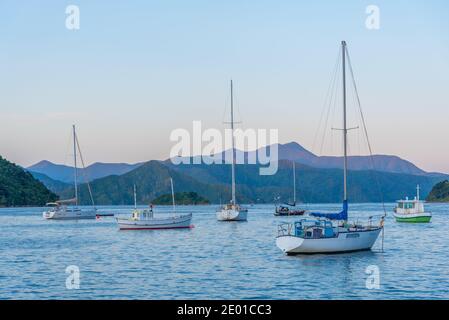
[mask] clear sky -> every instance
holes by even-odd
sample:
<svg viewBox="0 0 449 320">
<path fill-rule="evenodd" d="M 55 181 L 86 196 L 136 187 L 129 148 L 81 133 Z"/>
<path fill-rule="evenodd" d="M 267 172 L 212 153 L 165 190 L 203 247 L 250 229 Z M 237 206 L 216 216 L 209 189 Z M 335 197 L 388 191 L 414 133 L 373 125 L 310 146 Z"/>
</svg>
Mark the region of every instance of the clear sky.
<svg viewBox="0 0 449 320">
<path fill-rule="evenodd" d="M 223 128 L 223 114 L 228 96 L 228 82 L 231 77 L 235 80 L 236 98 L 242 128 L 279 128 L 280 142 L 296 141 L 312 151 L 314 139 L 340 41 L 345 39 L 348 43 L 371 139 L 375 153 L 398 155 L 429 171 L 449 171 L 449 1 L 382 1 L 258 1 L 242 0 L 212 1 L 208 0 L 170 1 L 36 1 L 0 0 L 0 155 L 25 167 L 43 159 L 61 163 L 67 162 L 70 125 L 76 122 L 84 157 L 89 162 L 132 162 L 167 158 L 173 144 L 169 140 L 170 132 L 176 128 L 191 129 L 193 120 L 202 120 L 204 127 Z M 366 7 L 372 3 L 380 8 L 380 30 L 369 30 L 365 27 Z M 80 7 L 80 30 L 67 30 L 65 9 L 70 3 Z"/>
</svg>

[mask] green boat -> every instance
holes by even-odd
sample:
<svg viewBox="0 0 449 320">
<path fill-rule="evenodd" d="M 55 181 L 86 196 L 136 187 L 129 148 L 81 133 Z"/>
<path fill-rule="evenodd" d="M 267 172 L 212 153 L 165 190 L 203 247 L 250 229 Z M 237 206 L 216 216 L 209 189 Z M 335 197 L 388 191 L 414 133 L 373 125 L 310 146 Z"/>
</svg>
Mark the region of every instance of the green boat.
<svg viewBox="0 0 449 320">
<path fill-rule="evenodd" d="M 432 216 L 430 212 L 425 212 L 424 206 L 424 202 L 419 200 L 419 191 L 420 189 L 418 184 L 417 189 L 417 195 L 413 200 L 409 200 L 406 196 L 406 199 L 397 201 L 397 205 L 394 210 L 394 216 L 397 222 L 416 223 L 429 223 Z"/>
</svg>

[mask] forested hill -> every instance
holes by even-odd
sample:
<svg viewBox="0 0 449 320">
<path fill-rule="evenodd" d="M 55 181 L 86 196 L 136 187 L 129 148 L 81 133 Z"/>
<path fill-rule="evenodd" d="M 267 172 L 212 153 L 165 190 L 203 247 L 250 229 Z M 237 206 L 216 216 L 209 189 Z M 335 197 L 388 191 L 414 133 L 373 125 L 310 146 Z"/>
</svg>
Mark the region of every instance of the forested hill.
<svg viewBox="0 0 449 320">
<path fill-rule="evenodd" d="M 58 200 L 57 196 L 46 188 L 43 183 L 34 178 L 31 174 L 20 167 L 8 161 L 0 156 L 0 207 L 11 206 L 42 206 L 48 202 Z"/>
<path fill-rule="evenodd" d="M 432 202 L 449 202 L 449 180 L 443 181 L 438 183 L 434 186 L 426 199 L 427 201 Z"/>
</svg>

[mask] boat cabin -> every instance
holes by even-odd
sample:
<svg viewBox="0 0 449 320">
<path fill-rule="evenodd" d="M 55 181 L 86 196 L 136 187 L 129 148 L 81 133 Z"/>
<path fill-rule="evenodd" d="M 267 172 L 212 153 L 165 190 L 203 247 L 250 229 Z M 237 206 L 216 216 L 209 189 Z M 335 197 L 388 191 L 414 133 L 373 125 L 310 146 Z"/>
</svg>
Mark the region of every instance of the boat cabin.
<svg viewBox="0 0 449 320">
<path fill-rule="evenodd" d="M 394 211 L 397 213 L 402 214 L 408 214 L 423 213 L 424 211 L 424 203 L 416 198 L 414 200 L 410 200 L 406 199 L 407 200 L 401 200 L 397 201 L 397 203 L 396 207 Z"/>
<path fill-rule="evenodd" d="M 402 214 L 411 214 L 424 213 L 424 202 L 419 200 L 421 199 L 419 197 L 420 193 L 420 189 L 419 184 L 416 189 L 417 192 L 415 197 L 413 200 L 409 200 L 407 196 L 405 200 L 401 200 L 397 201 L 397 204 L 394 210 L 395 213 Z"/>
<path fill-rule="evenodd" d="M 319 220 L 303 219 L 298 221 L 294 223 L 295 231 L 295 236 L 307 239 L 330 238 L 335 236 L 334 228 L 331 221 L 325 220 Z"/>
</svg>

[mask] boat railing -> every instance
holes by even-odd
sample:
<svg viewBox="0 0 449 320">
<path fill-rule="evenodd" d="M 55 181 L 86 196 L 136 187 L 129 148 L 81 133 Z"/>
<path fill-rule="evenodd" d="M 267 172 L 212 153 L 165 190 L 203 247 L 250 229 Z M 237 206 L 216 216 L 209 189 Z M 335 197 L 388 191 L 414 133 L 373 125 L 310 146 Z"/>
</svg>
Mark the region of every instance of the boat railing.
<svg viewBox="0 0 449 320">
<path fill-rule="evenodd" d="M 290 223 L 285 223 L 278 225 L 278 236 L 287 236 L 292 235 L 292 232 L 294 225 Z"/>
</svg>

